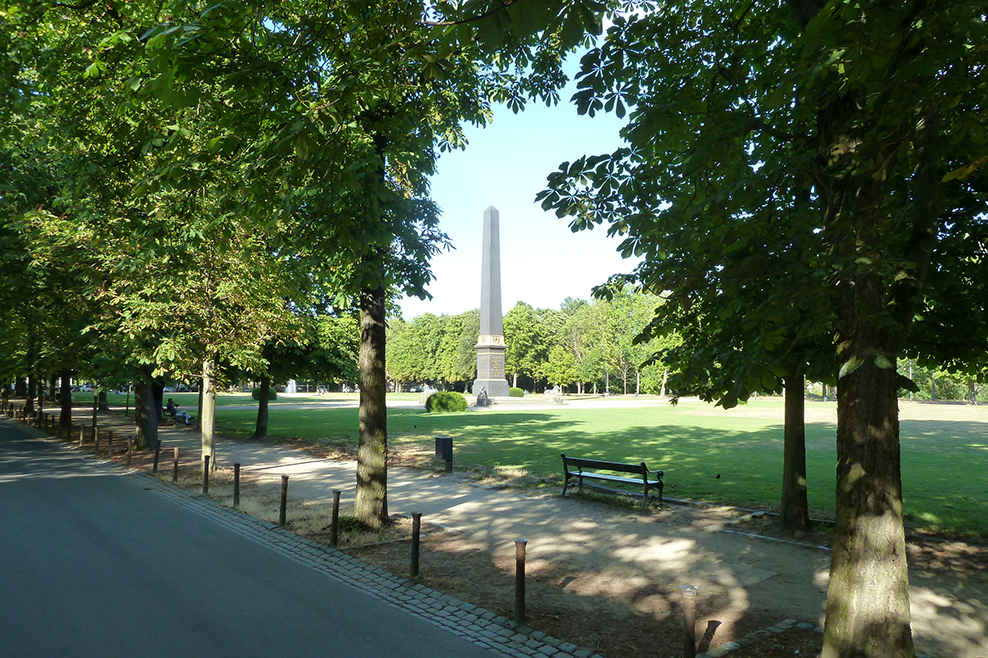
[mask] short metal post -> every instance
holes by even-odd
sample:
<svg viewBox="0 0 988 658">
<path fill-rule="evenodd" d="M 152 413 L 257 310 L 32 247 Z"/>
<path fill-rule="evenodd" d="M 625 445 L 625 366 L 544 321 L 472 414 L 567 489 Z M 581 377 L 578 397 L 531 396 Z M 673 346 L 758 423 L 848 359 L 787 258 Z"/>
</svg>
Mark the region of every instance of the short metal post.
<svg viewBox="0 0 988 658">
<path fill-rule="evenodd" d="M 330 530 L 330 546 L 335 548 L 338 544 L 339 510 L 340 508 L 340 502 L 341 490 L 333 490 L 333 507 Z"/>
<path fill-rule="evenodd" d="M 286 523 L 287 500 L 289 475 L 282 475 L 281 478 L 282 481 L 281 496 L 279 518 L 279 527 L 285 527 Z"/>
<path fill-rule="evenodd" d="M 203 460 L 203 474 L 202 495 L 204 496 L 208 495 L 209 483 L 210 455 L 204 455 Z"/>
<path fill-rule="evenodd" d="M 180 454 L 180 449 L 177 445 L 173 450 L 173 483 L 177 483 L 178 481 L 179 466 Z"/>
<path fill-rule="evenodd" d="M 695 658 L 696 654 L 696 641 L 695 632 L 697 587 L 690 585 L 681 586 L 683 598 L 683 621 L 684 627 L 683 654 L 684 658 Z"/>
<path fill-rule="evenodd" d="M 240 470 L 241 466 L 240 463 L 234 463 L 234 478 L 233 501 L 233 508 L 238 510 L 240 502 Z"/>
<path fill-rule="evenodd" d="M 515 539 L 516 557 L 516 567 L 514 621 L 520 624 L 526 622 L 525 599 L 525 564 L 527 540 L 523 539 Z"/>
<path fill-rule="evenodd" d="M 153 464 L 152 469 L 152 474 L 157 474 L 158 470 L 159 458 L 161 446 L 161 441 L 157 440 L 155 443 Z"/>
<path fill-rule="evenodd" d="M 412 512 L 413 525 L 412 530 L 411 560 L 410 571 L 410 579 L 413 580 L 417 579 L 419 574 L 420 534 L 422 512 Z"/>
</svg>

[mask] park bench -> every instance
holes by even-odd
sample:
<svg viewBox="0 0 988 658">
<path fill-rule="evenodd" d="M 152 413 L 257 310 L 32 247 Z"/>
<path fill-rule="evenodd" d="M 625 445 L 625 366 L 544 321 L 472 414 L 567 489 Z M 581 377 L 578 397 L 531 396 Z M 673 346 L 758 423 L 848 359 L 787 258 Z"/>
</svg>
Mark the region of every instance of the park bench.
<svg viewBox="0 0 988 658">
<path fill-rule="evenodd" d="M 570 479 L 577 479 L 579 488 L 583 486 L 584 480 L 590 480 L 635 485 L 643 487 L 643 507 L 647 504 L 648 492 L 653 489 L 657 489 L 659 493 L 659 503 L 662 503 L 663 480 L 663 471 L 649 471 L 644 461 L 638 464 L 632 464 L 568 457 L 562 452 L 564 475 L 564 487 L 561 495 L 565 495 Z M 611 488 L 588 481 L 588 485 L 614 493 L 627 494 L 627 491 Z M 638 477 L 623 476 L 617 473 L 626 474 L 633 474 Z"/>
</svg>

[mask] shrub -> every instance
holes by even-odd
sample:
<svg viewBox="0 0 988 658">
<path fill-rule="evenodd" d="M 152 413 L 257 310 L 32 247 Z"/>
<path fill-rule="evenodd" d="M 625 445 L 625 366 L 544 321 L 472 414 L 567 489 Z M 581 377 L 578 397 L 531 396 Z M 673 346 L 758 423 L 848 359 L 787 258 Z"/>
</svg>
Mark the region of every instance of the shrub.
<svg viewBox="0 0 988 658">
<path fill-rule="evenodd" d="M 524 390 L 516 387 L 509 388 L 509 397 L 524 397 Z"/>
<path fill-rule="evenodd" d="M 427 411 L 439 413 L 448 412 L 459 412 L 466 411 L 468 407 L 466 400 L 463 395 L 457 392 L 444 392 L 440 391 L 432 394 L 428 398 L 425 406 Z"/>
<path fill-rule="evenodd" d="M 277 399 L 277 394 L 276 390 L 273 386 L 269 388 L 268 395 L 268 400 L 272 401 Z M 252 398 L 257 402 L 260 398 L 260 388 L 254 388 L 252 391 Z"/>
</svg>

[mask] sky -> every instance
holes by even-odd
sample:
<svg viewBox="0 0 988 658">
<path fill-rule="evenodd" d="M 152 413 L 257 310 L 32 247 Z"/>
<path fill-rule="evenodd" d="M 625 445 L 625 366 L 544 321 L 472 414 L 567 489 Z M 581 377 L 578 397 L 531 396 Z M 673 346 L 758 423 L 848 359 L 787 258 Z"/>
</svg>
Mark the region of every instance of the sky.
<svg viewBox="0 0 988 658">
<path fill-rule="evenodd" d="M 611 274 L 631 271 L 638 261 L 622 259 L 617 252 L 619 240 L 606 238 L 606 226 L 573 234 L 566 219 L 557 219 L 554 212 L 544 212 L 534 198 L 546 185 L 546 177 L 563 163 L 586 155 L 612 152 L 622 144 L 618 134 L 623 123 L 612 114 L 598 114 L 592 118 L 578 115 L 575 107 L 569 100 L 575 87 L 572 83 L 562 92 L 560 104 L 550 108 L 534 102 L 517 115 L 504 107 L 495 108 L 494 121 L 485 128 L 467 127 L 468 148 L 442 155 L 432 182 L 432 197 L 442 210 L 440 229 L 449 236 L 455 249 L 433 256 L 432 271 L 436 278 L 427 288 L 434 299 L 403 298 L 401 306 L 406 321 L 425 313 L 455 315 L 479 307 L 483 216 L 485 210 L 492 205 L 499 210 L 502 314 L 521 300 L 537 308 L 558 308 L 566 297 L 589 299 L 593 287 L 604 283 Z"/>
</svg>

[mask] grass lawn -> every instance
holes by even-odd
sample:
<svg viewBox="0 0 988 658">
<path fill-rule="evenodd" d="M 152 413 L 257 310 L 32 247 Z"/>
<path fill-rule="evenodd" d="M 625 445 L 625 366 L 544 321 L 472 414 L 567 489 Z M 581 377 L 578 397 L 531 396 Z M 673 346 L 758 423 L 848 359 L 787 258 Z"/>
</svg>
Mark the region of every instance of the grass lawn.
<svg viewBox="0 0 988 658">
<path fill-rule="evenodd" d="M 760 399 L 727 412 L 698 401 L 633 408 L 573 408 L 565 406 L 549 409 L 505 408 L 450 414 L 426 414 L 422 408 L 389 408 L 389 442 L 399 450 L 406 447 L 433 450 L 435 436 L 454 436 L 454 462 L 459 468 L 490 469 L 509 478 L 523 476 L 553 486 L 562 486 L 560 453 L 624 462 L 646 461 L 650 469 L 664 469 L 667 496 L 745 506 L 778 508 L 782 470 L 783 434 L 782 399 Z M 988 477 L 984 469 L 988 456 L 988 408 L 951 404 L 901 403 L 901 456 L 906 516 L 910 526 L 932 532 L 988 536 Z M 277 438 L 356 443 L 358 423 L 356 408 L 328 408 L 306 403 L 354 401 L 357 395 L 332 395 L 284 398 L 271 404 L 269 434 Z M 835 450 L 835 403 L 808 401 L 806 431 L 808 486 L 811 515 L 821 518 L 834 517 Z M 220 395 L 216 421 L 225 432 L 246 436 L 254 430 L 256 404 L 248 394 Z M 167 394 L 191 412 L 196 406 L 196 394 Z M 416 401 L 417 394 L 389 397 Z"/>
</svg>

